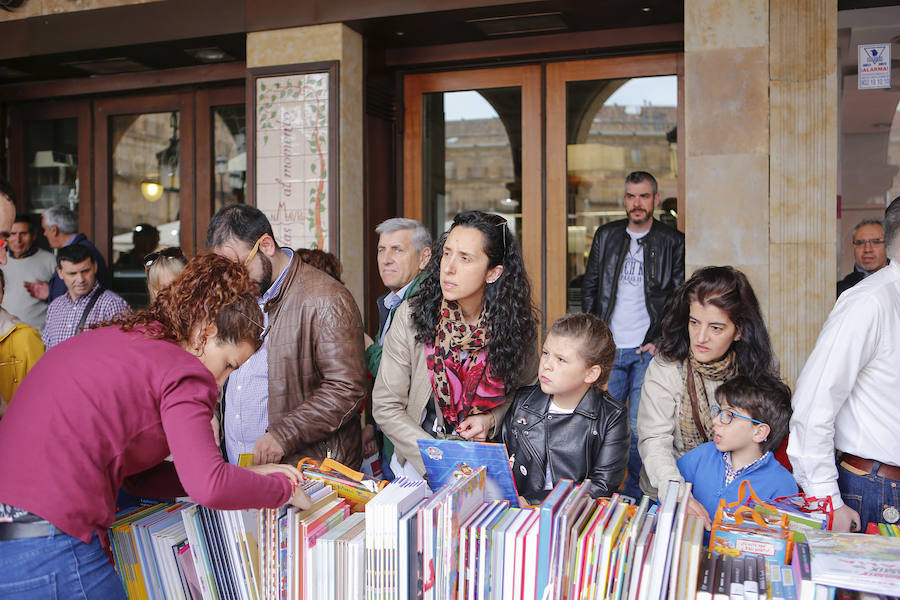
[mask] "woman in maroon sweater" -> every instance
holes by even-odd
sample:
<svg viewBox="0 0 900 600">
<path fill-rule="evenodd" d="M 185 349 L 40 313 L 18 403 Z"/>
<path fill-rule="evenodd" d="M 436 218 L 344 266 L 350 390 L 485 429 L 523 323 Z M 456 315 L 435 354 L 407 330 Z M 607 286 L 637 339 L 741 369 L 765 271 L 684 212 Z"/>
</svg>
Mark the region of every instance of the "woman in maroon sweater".
<svg viewBox="0 0 900 600">
<path fill-rule="evenodd" d="M 163 290 L 148 309 L 118 319 L 112 324 L 75 336 L 46 353 L 20 385 L 13 403 L 0 424 L 0 598 L 125 598 L 124 589 L 104 551 L 107 527 L 114 521 L 116 493 L 123 486 L 133 493 L 158 497 L 190 496 L 194 501 L 217 510 L 281 506 L 288 502 L 306 509 L 310 499 L 296 486 L 301 474 L 289 465 L 264 465 L 248 468 L 235 467 L 222 459 L 210 424 L 218 396 L 218 386 L 259 347 L 264 317 L 255 300 L 257 291 L 243 267 L 219 256 L 207 255 L 195 258 L 169 287 Z M 171 453 L 174 462 L 163 461 Z"/>
</svg>

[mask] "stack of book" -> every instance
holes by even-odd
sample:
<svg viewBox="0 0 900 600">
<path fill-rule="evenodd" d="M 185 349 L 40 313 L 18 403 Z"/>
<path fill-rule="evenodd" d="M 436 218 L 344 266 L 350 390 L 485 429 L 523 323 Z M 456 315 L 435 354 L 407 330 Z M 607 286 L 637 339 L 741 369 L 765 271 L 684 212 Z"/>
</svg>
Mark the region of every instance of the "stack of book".
<svg viewBox="0 0 900 600">
<path fill-rule="evenodd" d="M 308 511 L 291 508 L 239 511 L 213 511 L 188 502 L 140 507 L 121 514 L 109 531 L 114 557 L 130 598 L 181 598 L 193 600 L 329 599 L 438 600 L 875 600 L 900 591 L 900 537 L 805 531 L 805 541 L 796 543 L 789 565 L 754 553 L 750 546 L 710 555 L 704 545 L 703 523 L 687 511 L 692 486 L 669 481 L 662 504 L 652 507 L 646 496 L 637 507 L 617 497 L 594 499 L 589 496 L 589 483 L 559 482 L 539 507 L 518 507 L 503 499 L 488 499 L 485 467 L 464 472 L 432 494 L 425 482 L 397 479 L 368 501 L 363 512 L 352 513 L 349 502 L 323 481 L 308 481 L 303 484 L 313 503 Z M 841 590 L 859 590 L 853 596 Z"/>
<path fill-rule="evenodd" d="M 258 600 L 260 596 L 257 576 L 256 511 L 214 511 L 189 503 L 177 503 L 139 507 L 120 514 L 110 529 L 111 551 L 130 598 L 167 599 L 205 599 L 232 598 L 236 600 Z"/>
</svg>

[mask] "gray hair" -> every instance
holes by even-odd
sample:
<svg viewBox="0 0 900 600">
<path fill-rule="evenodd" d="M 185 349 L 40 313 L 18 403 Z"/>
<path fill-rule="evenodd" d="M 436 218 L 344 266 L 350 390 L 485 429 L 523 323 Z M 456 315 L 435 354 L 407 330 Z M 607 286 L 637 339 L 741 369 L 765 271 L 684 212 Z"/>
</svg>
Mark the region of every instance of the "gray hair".
<svg viewBox="0 0 900 600">
<path fill-rule="evenodd" d="M 887 251 L 887 255 L 893 260 L 900 259 L 900 255 L 895 256 L 895 250 L 897 250 L 897 237 L 900 230 L 900 196 L 897 196 L 886 209 L 883 222 Z"/>
<path fill-rule="evenodd" d="M 388 233 L 404 230 L 412 230 L 412 241 L 417 253 L 420 252 L 431 245 L 432 242 L 430 232 L 419 222 L 415 220 L 406 218 L 397 217 L 386 220 L 376 227 L 375 231 L 379 236 Z"/>
<path fill-rule="evenodd" d="M 852 234 L 852 238 L 855 239 L 856 232 L 862 227 L 868 225 L 877 225 L 884 228 L 884 224 L 882 219 L 868 218 L 862 220 L 853 227 Z"/>
<path fill-rule="evenodd" d="M 55 226 L 59 229 L 60 233 L 67 234 L 74 234 L 78 232 L 78 219 L 76 214 L 66 207 L 61 205 L 52 207 L 45 211 L 42 216 L 46 227 L 48 228 Z"/>
</svg>

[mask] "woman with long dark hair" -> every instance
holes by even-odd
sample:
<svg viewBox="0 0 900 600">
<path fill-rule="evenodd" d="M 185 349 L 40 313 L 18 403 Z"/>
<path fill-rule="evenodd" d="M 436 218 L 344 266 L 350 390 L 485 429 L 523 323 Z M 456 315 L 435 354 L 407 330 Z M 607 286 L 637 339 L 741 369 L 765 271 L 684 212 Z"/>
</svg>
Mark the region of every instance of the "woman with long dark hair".
<svg viewBox="0 0 900 600">
<path fill-rule="evenodd" d="M 418 292 L 398 308 L 385 338 L 382 358 L 373 393 L 373 416 L 396 449 L 392 465 L 395 474 L 422 475 L 426 472 L 415 441 L 419 438 L 455 436 L 480 442 L 494 435 L 517 388 L 535 381 L 537 323 L 531 301 L 531 290 L 519 248 L 503 217 L 476 211 L 457 214 L 448 232 L 440 238 Z"/>
<path fill-rule="evenodd" d="M 711 406 L 716 405 L 715 391 L 723 382 L 739 374 L 755 379 L 764 376 L 778 377 L 778 368 L 757 298 L 746 276 L 740 271 L 729 266 L 711 266 L 696 271 L 692 277 L 676 289 L 666 303 L 661 324 L 661 338 L 657 346 L 658 351 L 647 369 L 638 416 L 638 447 L 644 466 L 641 478 L 643 492 L 656 498 L 658 491 L 664 493 L 668 480 L 682 480 L 676 462 L 682 455 L 712 438 Z"/>
<path fill-rule="evenodd" d="M 13 403 L 0 423 L 0 545 L 0 598 L 125 598 L 124 588 L 101 545 L 106 545 L 106 530 L 114 520 L 116 493 L 122 486 L 136 495 L 159 497 L 189 496 L 198 503 L 216 509 L 276 507 L 289 502 L 308 509 L 310 500 L 297 485 L 301 474 L 289 465 L 263 465 L 244 469 L 224 462 L 210 424 L 218 396 L 218 386 L 260 346 L 263 316 L 256 300 L 257 290 L 244 267 L 220 256 L 207 255 L 194 258 L 170 285 L 162 289 L 150 307 L 71 338 L 47 352 L 21 383 Z M 170 453 L 174 462 L 163 461 Z"/>
</svg>

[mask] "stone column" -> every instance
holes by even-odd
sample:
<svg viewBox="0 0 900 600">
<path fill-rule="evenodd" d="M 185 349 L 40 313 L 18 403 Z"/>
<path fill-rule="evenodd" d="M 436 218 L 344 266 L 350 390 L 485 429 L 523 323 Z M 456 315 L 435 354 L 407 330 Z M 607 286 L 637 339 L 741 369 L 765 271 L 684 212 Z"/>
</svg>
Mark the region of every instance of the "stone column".
<svg viewBox="0 0 900 600">
<path fill-rule="evenodd" d="M 836 56 L 837 0 L 693 0 L 685 3 L 685 214 L 687 274 L 702 266 L 731 264 L 747 274 L 760 300 L 785 379 L 793 385 L 833 302 L 835 281 L 836 151 L 837 127 Z"/>
<path fill-rule="evenodd" d="M 339 138 L 339 202 L 336 208 L 339 213 L 339 254 L 343 267 L 342 279 L 353 294 L 361 310 L 365 307 L 363 246 L 360 242 L 364 235 L 363 206 L 363 84 L 362 80 L 363 48 L 361 36 L 344 25 L 338 23 L 249 33 L 247 37 L 247 68 L 293 65 L 339 60 L 340 133 Z"/>
<path fill-rule="evenodd" d="M 834 303 L 835 295 L 838 109 L 837 72 L 837 0 L 770 0 L 770 203 L 769 278 L 770 284 L 769 325 L 785 378 L 793 385 L 800 372 Z"/>
</svg>

